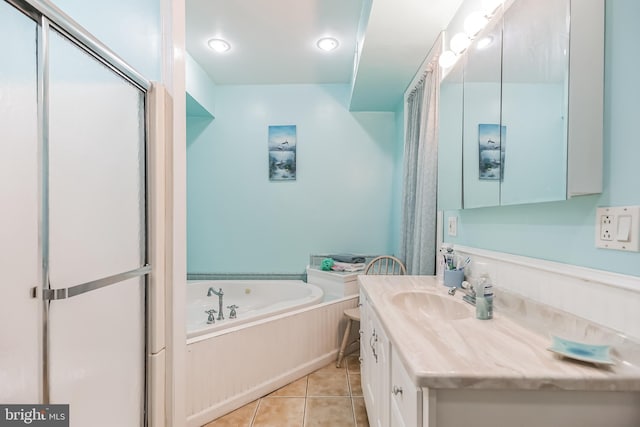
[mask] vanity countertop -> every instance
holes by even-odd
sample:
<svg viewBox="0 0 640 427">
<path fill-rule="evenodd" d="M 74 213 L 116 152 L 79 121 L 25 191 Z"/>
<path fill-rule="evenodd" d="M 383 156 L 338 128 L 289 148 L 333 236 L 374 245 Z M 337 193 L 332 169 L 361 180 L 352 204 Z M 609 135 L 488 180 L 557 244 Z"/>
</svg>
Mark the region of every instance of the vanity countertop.
<svg viewBox="0 0 640 427">
<path fill-rule="evenodd" d="M 397 308 L 392 302 L 395 295 L 409 291 L 428 292 L 452 299 L 461 299 L 463 293 L 458 291 L 454 297 L 447 294 L 448 288 L 438 283 L 434 276 L 361 276 L 357 278 L 380 320 L 391 342 L 416 385 L 429 388 L 516 389 L 538 390 L 543 389 L 603 391 L 640 391 L 640 367 L 624 359 L 619 358 L 612 344 L 612 358 L 616 364 L 609 366 L 592 364 L 563 358 L 546 349 L 552 344 L 549 335 L 524 326 L 501 310 L 497 303 L 492 320 L 476 320 L 474 307 L 465 303 L 459 310 L 469 310 L 469 315 L 455 320 L 433 317 L 427 321 Z M 496 299 L 500 298 L 499 289 L 496 289 Z M 548 334 L 558 332 L 549 329 Z"/>
</svg>

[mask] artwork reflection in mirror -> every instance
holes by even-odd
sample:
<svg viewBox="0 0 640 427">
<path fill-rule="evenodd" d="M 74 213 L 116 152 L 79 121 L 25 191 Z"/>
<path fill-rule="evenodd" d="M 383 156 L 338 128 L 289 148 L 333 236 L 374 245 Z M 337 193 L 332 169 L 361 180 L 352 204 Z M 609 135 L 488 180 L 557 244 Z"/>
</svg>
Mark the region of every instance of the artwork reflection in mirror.
<svg viewBox="0 0 640 427">
<path fill-rule="evenodd" d="M 501 126 L 498 124 L 478 124 L 478 131 L 479 155 L 479 180 L 498 180 L 502 181 L 504 178 L 506 135 L 506 126 Z"/>
</svg>

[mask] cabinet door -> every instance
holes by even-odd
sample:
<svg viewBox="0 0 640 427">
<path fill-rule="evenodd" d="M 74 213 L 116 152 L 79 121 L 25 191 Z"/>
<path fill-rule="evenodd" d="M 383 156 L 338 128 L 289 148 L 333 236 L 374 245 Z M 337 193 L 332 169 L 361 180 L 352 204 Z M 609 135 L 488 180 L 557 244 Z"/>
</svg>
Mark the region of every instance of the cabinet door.
<svg viewBox="0 0 640 427">
<path fill-rule="evenodd" d="M 375 408 L 374 403 L 374 397 L 372 380 L 373 378 L 373 368 L 375 364 L 372 346 L 373 338 L 373 330 L 369 313 L 369 305 L 365 297 L 361 292 L 360 299 L 362 305 L 360 310 L 361 316 L 360 326 L 362 331 L 360 343 L 361 365 L 361 383 L 369 420 L 372 425 L 371 421 L 374 417 Z"/>
<path fill-rule="evenodd" d="M 463 205 L 464 209 L 500 205 L 500 185 L 504 175 L 504 159 L 506 146 L 502 143 L 507 131 L 501 124 L 501 69 L 502 23 L 499 19 L 492 27 L 487 27 L 478 38 L 490 38 L 494 41 L 483 49 L 477 49 L 475 44 L 468 48 L 463 73 L 463 160 Z"/>
<path fill-rule="evenodd" d="M 390 398 L 391 427 L 417 427 L 421 426 L 422 410 L 422 393 L 420 389 L 415 386 L 405 369 L 397 353 L 392 348 L 391 357 L 391 377 L 389 387 L 391 399 Z"/>
<path fill-rule="evenodd" d="M 390 354 L 391 348 L 390 343 L 377 317 L 372 316 L 374 332 L 376 337 L 375 342 L 376 356 L 376 377 L 375 390 L 378 410 L 377 427 L 385 427 L 389 426 L 389 413 L 390 395 L 389 391 L 390 373 Z"/>
<path fill-rule="evenodd" d="M 389 423 L 389 377 L 390 373 L 389 360 L 390 344 L 372 308 L 365 297 L 361 295 L 361 327 L 363 331 L 361 342 L 361 355 L 362 359 L 361 370 L 361 379 L 366 408 L 370 426 L 387 427 Z"/>
<path fill-rule="evenodd" d="M 502 124 L 507 128 L 508 140 L 503 148 L 506 157 L 504 175 L 500 192 L 500 204 L 505 205 L 554 201 L 566 199 L 567 159 L 567 131 L 569 68 L 569 46 L 570 0 L 520 0 L 511 5 L 504 13 L 504 26 L 502 72 Z"/>
</svg>

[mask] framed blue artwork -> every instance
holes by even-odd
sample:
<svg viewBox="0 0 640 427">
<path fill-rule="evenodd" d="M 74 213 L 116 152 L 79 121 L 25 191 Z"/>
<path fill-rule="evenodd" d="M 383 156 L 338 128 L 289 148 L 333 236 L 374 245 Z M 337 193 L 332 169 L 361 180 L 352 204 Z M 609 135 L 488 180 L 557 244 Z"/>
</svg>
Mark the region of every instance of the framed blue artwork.
<svg viewBox="0 0 640 427">
<path fill-rule="evenodd" d="M 272 181 L 279 181 L 296 180 L 296 148 L 297 144 L 296 125 L 275 125 L 268 127 L 269 170 L 269 179 Z"/>
</svg>

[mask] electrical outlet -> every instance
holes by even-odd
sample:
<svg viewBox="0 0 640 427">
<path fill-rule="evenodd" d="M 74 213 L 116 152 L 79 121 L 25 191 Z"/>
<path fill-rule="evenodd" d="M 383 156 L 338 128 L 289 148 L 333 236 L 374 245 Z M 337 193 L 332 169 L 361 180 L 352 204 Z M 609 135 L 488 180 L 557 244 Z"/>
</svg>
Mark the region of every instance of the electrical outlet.
<svg viewBox="0 0 640 427">
<path fill-rule="evenodd" d="M 453 237 L 457 236 L 457 216 L 452 216 L 448 217 L 448 235 Z"/>
<path fill-rule="evenodd" d="M 600 240 L 609 241 L 613 240 L 612 233 L 612 215 L 602 215 L 600 218 Z"/>
<path fill-rule="evenodd" d="M 640 206 L 624 206 L 622 207 L 605 207 L 597 208 L 596 217 L 596 230 L 595 235 L 597 248 L 612 249 L 627 251 L 640 251 Z"/>
</svg>

